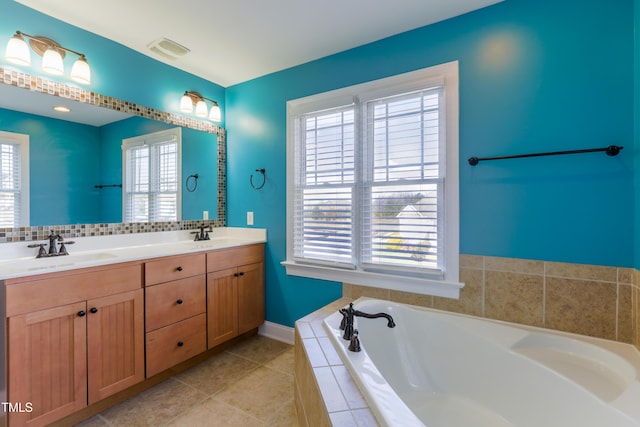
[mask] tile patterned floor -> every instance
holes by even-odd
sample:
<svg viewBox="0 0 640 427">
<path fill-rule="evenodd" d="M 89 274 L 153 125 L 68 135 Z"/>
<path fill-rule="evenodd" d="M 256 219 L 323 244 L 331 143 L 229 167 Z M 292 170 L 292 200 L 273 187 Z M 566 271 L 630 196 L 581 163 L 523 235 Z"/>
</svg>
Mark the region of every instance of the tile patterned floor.
<svg viewBox="0 0 640 427">
<path fill-rule="evenodd" d="M 77 425 L 83 427 L 124 426 L 149 426 L 192 427 L 196 426 L 227 427 L 243 426 L 298 427 L 293 399 L 294 382 L 293 378 L 294 366 L 293 346 L 260 336 L 255 336 L 160 384 Z"/>
</svg>

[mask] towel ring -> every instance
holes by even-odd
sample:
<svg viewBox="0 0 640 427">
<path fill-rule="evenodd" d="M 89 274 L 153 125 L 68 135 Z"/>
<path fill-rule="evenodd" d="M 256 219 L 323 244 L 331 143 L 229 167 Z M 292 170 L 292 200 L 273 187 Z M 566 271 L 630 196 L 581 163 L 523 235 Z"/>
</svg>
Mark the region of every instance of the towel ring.
<svg viewBox="0 0 640 427">
<path fill-rule="evenodd" d="M 259 190 L 263 188 L 266 182 L 266 170 L 263 168 L 259 169 L 256 169 L 256 172 L 258 172 L 262 174 L 263 183 L 258 186 L 256 186 L 253 182 L 253 173 L 250 177 L 250 184 L 255 190 Z"/>
<path fill-rule="evenodd" d="M 194 192 L 197 188 L 199 175 L 197 173 L 189 176 L 186 180 L 185 185 L 186 189 L 190 192 Z M 190 188 L 190 180 L 193 179 L 193 188 Z"/>
</svg>

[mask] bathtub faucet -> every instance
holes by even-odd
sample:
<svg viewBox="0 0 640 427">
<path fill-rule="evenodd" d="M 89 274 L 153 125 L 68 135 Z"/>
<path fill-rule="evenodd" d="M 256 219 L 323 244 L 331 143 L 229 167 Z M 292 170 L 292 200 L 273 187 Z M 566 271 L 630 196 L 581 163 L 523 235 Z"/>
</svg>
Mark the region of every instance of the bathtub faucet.
<svg viewBox="0 0 640 427">
<path fill-rule="evenodd" d="M 343 308 L 338 311 L 343 315 L 343 318 L 340 326 L 340 330 L 344 330 L 343 339 L 350 340 L 354 337 L 354 317 L 363 317 L 372 319 L 375 318 L 386 318 L 388 322 L 386 327 L 393 328 L 396 326 L 393 318 L 389 314 L 383 313 L 370 314 L 362 312 L 353 308 L 353 303 L 350 303 L 348 308 Z"/>
</svg>

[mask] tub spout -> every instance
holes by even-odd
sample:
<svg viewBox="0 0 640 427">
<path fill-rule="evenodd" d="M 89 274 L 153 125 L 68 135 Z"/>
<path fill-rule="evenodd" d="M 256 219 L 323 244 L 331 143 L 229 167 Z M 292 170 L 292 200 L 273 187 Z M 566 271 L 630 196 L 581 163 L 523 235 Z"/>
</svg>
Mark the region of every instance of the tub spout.
<svg viewBox="0 0 640 427">
<path fill-rule="evenodd" d="M 387 318 L 387 327 L 392 328 L 396 326 L 392 316 L 386 313 L 382 313 L 370 314 L 362 312 L 353 308 L 353 303 L 350 303 L 348 308 L 343 308 L 338 311 L 343 315 L 340 327 L 341 330 L 344 330 L 343 339 L 348 340 L 352 340 L 354 333 L 354 317 L 363 317 L 372 319 L 375 318 Z"/>
</svg>

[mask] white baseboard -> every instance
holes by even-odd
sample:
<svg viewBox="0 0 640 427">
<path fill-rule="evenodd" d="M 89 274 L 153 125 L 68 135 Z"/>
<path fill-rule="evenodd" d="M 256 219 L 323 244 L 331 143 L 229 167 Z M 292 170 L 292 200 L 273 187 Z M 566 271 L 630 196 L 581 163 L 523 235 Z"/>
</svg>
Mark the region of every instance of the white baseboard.
<svg viewBox="0 0 640 427">
<path fill-rule="evenodd" d="M 266 321 L 259 328 L 258 334 L 263 336 L 292 345 L 294 344 L 295 335 L 294 328 L 284 326 L 276 323 Z"/>
</svg>

